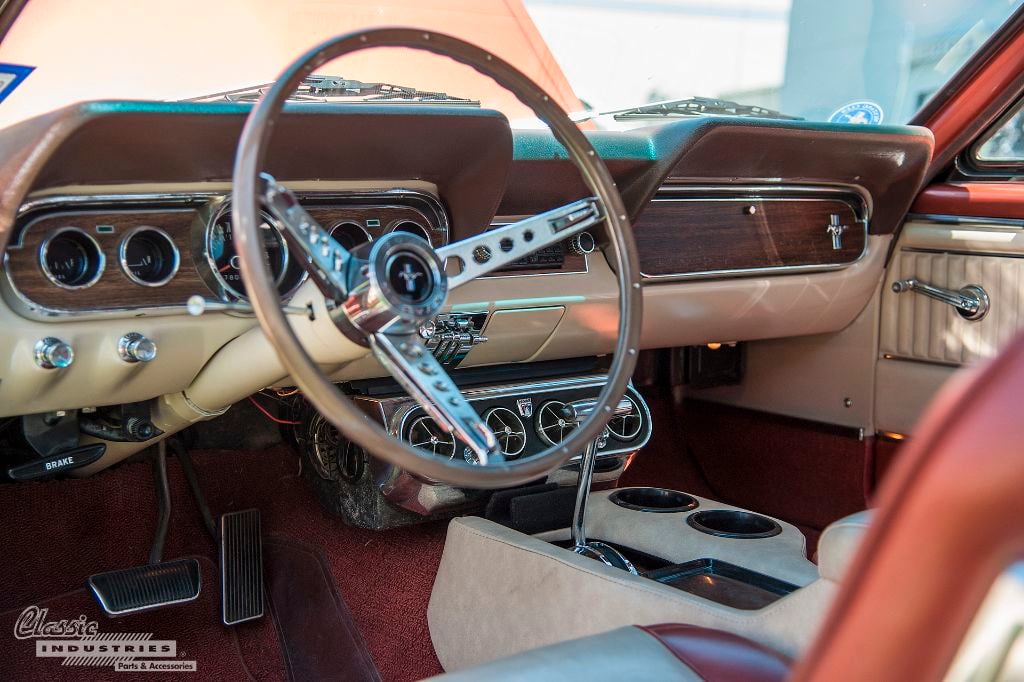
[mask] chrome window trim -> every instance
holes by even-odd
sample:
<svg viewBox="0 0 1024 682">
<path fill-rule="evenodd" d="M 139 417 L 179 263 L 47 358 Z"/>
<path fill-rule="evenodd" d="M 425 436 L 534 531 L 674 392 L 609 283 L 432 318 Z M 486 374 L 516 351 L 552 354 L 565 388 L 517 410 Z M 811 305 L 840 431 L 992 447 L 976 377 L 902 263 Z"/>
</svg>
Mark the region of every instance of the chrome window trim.
<svg viewBox="0 0 1024 682">
<path fill-rule="evenodd" d="M 23 234 L 32 221 L 22 224 L 22 220 L 31 213 L 69 208 L 75 210 L 99 207 L 112 210 L 153 207 L 157 205 L 190 206 L 199 208 L 213 201 L 230 197 L 230 190 L 211 190 L 207 191 L 118 193 L 96 194 L 58 194 L 42 196 L 23 202 L 16 213 L 17 231 L 4 252 L 3 275 L 0 279 L 0 294 L 16 313 L 27 319 L 46 322 L 58 319 L 91 320 L 116 319 L 130 317 L 153 317 L 187 314 L 187 303 L 152 306 L 73 310 L 53 308 L 32 301 L 14 285 L 8 265 L 9 249 L 21 247 Z M 450 237 L 450 225 L 447 213 L 438 197 L 423 191 L 397 187 L 389 189 L 340 191 L 334 190 L 296 192 L 300 199 L 321 202 L 341 201 L 357 198 L 397 197 L 419 199 L 429 206 L 444 234 L 444 244 Z M 229 311 L 225 314 L 252 318 L 252 312 Z M 222 302 L 229 302 L 222 293 L 211 290 L 210 295 Z M 194 263 L 197 255 L 191 254 Z"/>
<path fill-rule="evenodd" d="M 131 229 L 121 238 L 118 248 L 118 258 L 122 272 L 133 282 L 139 285 L 154 288 L 165 286 L 177 275 L 181 260 L 180 252 L 173 240 L 163 229 L 152 226 L 141 225 Z M 159 234 L 170 244 L 173 255 L 173 265 L 170 274 L 161 280 L 154 282 L 147 282 L 136 277 L 131 271 L 127 263 L 127 245 L 131 238 L 144 231 L 151 231 Z"/>
<path fill-rule="evenodd" d="M 834 271 L 845 269 L 865 259 L 869 252 L 869 228 L 873 205 L 870 195 L 860 186 L 843 184 L 811 185 L 763 184 L 745 181 L 750 184 L 723 185 L 663 183 L 649 203 L 664 202 L 707 201 L 740 202 L 745 200 L 770 201 L 819 201 L 838 198 L 846 201 L 854 211 L 865 235 L 864 246 L 857 258 L 846 263 L 824 264 L 764 266 L 747 268 L 733 268 L 686 273 L 670 273 L 654 275 L 640 272 L 645 285 L 663 282 L 750 277 L 762 275 L 782 275 Z M 861 203 L 861 207 L 851 201 L 851 197 L 857 197 Z"/>
<path fill-rule="evenodd" d="M 106 257 L 97 240 L 84 229 L 74 226 L 67 226 L 59 228 L 49 235 L 41 242 L 37 254 L 38 263 L 42 272 L 46 279 L 59 288 L 71 291 L 84 290 L 94 285 L 103 275 L 106 265 Z M 94 248 L 98 259 L 95 275 L 84 283 L 76 285 L 70 285 L 60 282 L 50 270 L 46 262 L 46 258 L 51 241 L 60 235 L 71 232 L 78 233 L 85 237 Z M 7 270 L 5 258 L 5 272 Z"/>
</svg>

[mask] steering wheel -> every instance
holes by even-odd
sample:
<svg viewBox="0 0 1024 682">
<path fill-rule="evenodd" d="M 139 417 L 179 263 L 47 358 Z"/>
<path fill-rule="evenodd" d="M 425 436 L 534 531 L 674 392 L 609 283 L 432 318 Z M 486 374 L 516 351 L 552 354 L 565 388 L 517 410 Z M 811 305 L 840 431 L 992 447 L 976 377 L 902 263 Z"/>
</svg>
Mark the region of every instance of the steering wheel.
<svg viewBox="0 0 1024 682">
<path fill-rule="evenodd" d="M 555 101 L 515 67 L 471 44 L 448 35 L 407 28 L 385 28 L 345 34 L 316 46 L 290 65 L 251 110 L 242 133 L 234 166 L 232 211 L 237 251 L 250 300 L 259 323 L 289 373 L 311 403 L 343 434 L 373 455 L 417 475 L 463 487 L 482 488 L 506 487 L 530 482 L 562 466 L 600 434 L 625 391 L 636 362 L 642 309 L 639 269 L 631 228 L 617 186 L 590 143 Z M 306 77 L 327 62 L 347 54 L 372 47 L 400 47 L 424 50 L 467 64 L 512 92 L 549 126 L 576 165 L 593 196 L 434 250 L 424 238 L 393 231 L 374 241 L 365 258 L 347 251 L 303 209 L 293 193 L 262 170 L 270 135 L 288 97 Z M 563 441 L 535 455 L 515 461 L 504 461 L 496 437 L 425 346 L 416 329 L 443 309 L 449 291 L 602 222 L 606 225 L 619 287 L 619 316 L 617 345 L 607 379 L 590 416 Z M 475 452 L 477 463 L 439 458 L 396 439 L 365 415 L 332 383 L 304 349 L 287 320 L 264 254 L 264 241 L 259 234 L 258 205 L 275 217 L 290 248 L 303 255 L 302 265 L 333 307 L 328 306 L 333 322 L 346 336 L 365 346 L 413 399 L 447 432 L 452 432 Z M 462 267 L 458 274 L 446 274 L 445 263 L 450 258 Z"/>
</svg>

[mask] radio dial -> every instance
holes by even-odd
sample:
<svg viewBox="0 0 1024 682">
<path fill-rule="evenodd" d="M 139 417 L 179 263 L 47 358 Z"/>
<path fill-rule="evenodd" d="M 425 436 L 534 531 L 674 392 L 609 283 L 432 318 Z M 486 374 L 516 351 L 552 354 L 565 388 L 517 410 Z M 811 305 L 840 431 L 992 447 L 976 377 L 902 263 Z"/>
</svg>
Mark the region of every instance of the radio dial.
<svg viewBox="0 0 1024 682">
<path fill-rule="evenodd" d="M 596 248 L 596 241 L 590 233 L 585 231 L 573 236 L 569 243 L 569 251 L 578 256 L 583 256 L 594 252 Z"/>
</svg>

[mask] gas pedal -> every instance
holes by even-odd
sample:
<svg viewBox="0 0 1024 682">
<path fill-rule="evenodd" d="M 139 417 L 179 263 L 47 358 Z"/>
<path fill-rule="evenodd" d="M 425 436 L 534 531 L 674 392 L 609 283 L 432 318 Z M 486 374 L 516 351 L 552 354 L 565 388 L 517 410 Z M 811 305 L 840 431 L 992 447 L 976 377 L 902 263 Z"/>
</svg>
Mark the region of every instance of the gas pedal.
<svg viewBox="0 0 1024 682">
<path fill-rule="evenodd" d="M 262 617 L 264 610 L 263 595 L 262 545 L 260 515 L 256 508 L 222 515 L 220 519 L 220 556 L 222 619 L 226 626 Z"/>
<path fill-rule="evenodd" d="M 198 597 L 201 585 L 200 568 L 197 559 L 180 559 L 171 561 L 111 571 L 90 576 L 87 583 L 106 614 L 115 617 L 190 602 Z"/>
</svg>

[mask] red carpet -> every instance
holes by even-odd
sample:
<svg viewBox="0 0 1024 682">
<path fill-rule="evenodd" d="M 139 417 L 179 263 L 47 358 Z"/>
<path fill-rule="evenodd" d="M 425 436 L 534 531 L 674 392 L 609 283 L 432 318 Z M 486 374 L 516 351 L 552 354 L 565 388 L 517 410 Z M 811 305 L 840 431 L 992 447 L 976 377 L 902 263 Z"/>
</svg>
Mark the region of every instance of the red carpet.
<svg viewBox="0 0 1024 682">
<path fill-rule="evenodd" d="M 213 513 L 257 507 L 261 511 L 264 534 L 296 539 L 322 549 L 339 595 L 349 607 L 383 680 L 413 680 L 442 672 L 430 643 L 426 620 L 426 607 L 443 546 L 445 523 L 440 523 L 384 532 L 353 529 L 324 513 L 298 474 L 298 458 L 284 446 L 261 452 L 211 451 L 193 453 L 195 466 Z M 82 589 L 89 574 L 145 562 L 157 519 L 150 465 L 141 463 L 122 466 L 89 479 L 0 486 L 0 518 L 4 519 L 0 568 L 6 577 L 0 600 L 0 614 Z M 190 658 L 199 661 L 199 672 L 193 679 L 245 679 L 245 668 L 254 679 L 283 679 L 286 675 L 280 645 L 270 617 L 232 630 L 220 626 L 217 606 L 219 595 L 214 578 L 205 576 L 201 599 L 189 607 L 176 607 L 146 614 L 155 636 L 192 642 Z M 216 558 L 214 545 L 205 532 L 176 459 L 169 459 L 173 512 L 164 558 L 194 555 Z M 6 636 L 0 637 L 0 672 L 16 659 L 25 642 Z M 41 679 L 63 674 L 59 658 L 35 663 Z M 72 619 L 79 614 L 78 597 L 60 597 L 61 608 Z M 96 670 L 84 669 L 77 679 L 96 679 Z M 117 621 L 97 616 L 105 632 Z M 3 673 L 5 679 L 24 677 Z M 156 680 L 149 672 L 141 679 Z"/>
</svg>

